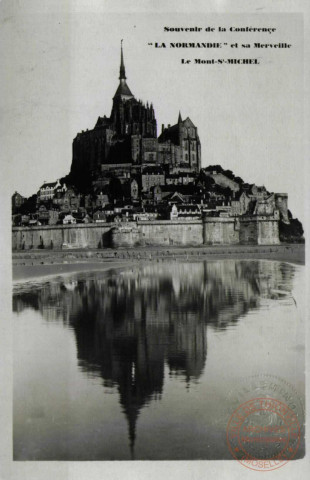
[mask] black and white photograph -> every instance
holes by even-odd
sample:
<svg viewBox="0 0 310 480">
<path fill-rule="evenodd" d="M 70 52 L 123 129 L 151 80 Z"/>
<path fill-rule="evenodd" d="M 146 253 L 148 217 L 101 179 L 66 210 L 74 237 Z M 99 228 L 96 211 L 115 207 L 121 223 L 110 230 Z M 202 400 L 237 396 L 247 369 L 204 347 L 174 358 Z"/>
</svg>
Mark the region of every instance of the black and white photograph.
<svg viewBox="0 0 310 480">
<path fill-rule="evenodd" d="M 0 477 L 5 480 L 135 478 L 249 478 L 259 472 L 290 479 L 304 478 L 309 466 L 306 441 L 307 371 L 307 284 L 305 252 L 308 229 L 306 138 L 308 91 L 305 80 L 310 65 L 306 61 L 306 10 L 294 8 L 294 1 L 284 8 L 267 9 L 251 1 L 248 9 L 227 8 L 232 2 L 214 2 L 212 7 L 148 2 L 116 2 L 31 0 L 0 3 L 2 67 L 1 131 L 3 179 L 7 216 L 3 224 L 3 257 L 8 256 L 8 271 L 0 276 L 6 300 L 3 307 L 3 393 L 1 401 L 4 428 L 1 436 Z"/>
</svg>

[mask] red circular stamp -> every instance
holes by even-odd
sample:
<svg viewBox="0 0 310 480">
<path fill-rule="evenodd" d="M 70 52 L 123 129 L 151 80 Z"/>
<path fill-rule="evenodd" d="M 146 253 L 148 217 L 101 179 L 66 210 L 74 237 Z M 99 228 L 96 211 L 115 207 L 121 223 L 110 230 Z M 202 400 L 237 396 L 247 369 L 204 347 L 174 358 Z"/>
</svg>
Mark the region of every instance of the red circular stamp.
<svg viewBox="0 0 310 480">
<path fill-rule="evenodd" d="M 272 398 L 255 398 L 242 404 L 234 411 L 229 420 L 226 433 L 228 446 L 233 457 L 246 467 L 258 471 L 269 471 L 274 470 L 283 466 L 295 457 L 300 443 L 300 427 L 296 414 L 284 403 Z"/>
</svg>

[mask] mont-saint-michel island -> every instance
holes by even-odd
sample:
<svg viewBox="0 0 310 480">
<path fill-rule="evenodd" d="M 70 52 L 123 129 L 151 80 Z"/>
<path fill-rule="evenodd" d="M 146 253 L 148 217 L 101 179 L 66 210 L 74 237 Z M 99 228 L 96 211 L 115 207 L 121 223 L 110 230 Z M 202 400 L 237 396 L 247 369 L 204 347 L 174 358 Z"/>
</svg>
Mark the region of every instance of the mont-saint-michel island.
<svg viewBox="0 0 310 480">
<path fill-rule="evenodd" d="M 249 159 L 248 178 L 243 178 L 216 161 L 208 162 L 208 150 L 201 143 L 203 125 L 197 125 L 193 113 L 188 117 L 181 104 L 175 107 L 176 118 L 158 128 L 155 103 L 140 101 L 131 89 L 126 74 L 127 59 L 121 43 L 119 82 L 113 97 L 110 115 L 100 112 L 90 129 L 78 132 L 73 141 L 71 169 L 65 177 L 47 179 L 29 199 L 16 192 L 12 197 L 13 289 L 12 314 L 14 355 L 13 396 L 13 461 L 87 461 L 87 462 L 121 460 L 231 460 L 232 467 L 270 470 L 304 457 L 305 341 L 304 315 L 305 281 L 303 226 L 290 209 L 288 193 L 283 191 L 270 192 L 269 185 L 253 184 Z M 263 403 L 258 415 L 248 404 L 254 397 Z M 278 404 L 288 417 L 288 428 L 278 413 Z"/>
<path fill-rule="evenodd" d="M 119 82 L 113 97 L 111 115 L 100 115 L 93 128 L 79 132 L 73 140 L 71 170 L 64 178 L 53 179 L 39 186 L 38 191 L 27 199 L 17 192 L 12 195 L 13 251 L 38 250 L 97 249 L 103 251 L 122 248 L 236 246 L 280 246 L 289 243 L 304 243 L 302 223 L 289 210 L 288 193 L 268 191 L 268 186 L 252 184 L 250 179 L 243 179 L 235 172 L 225 169 L 219 164 L 202 167 L 202 151 L 198 129 L 194 119 L 188 118 L 180 105 L 180 113 L 173 124 L 161 125 L 159 136 L 154 104 L 136 99 L 127 82 L 123 49 L 121 41 Z M 203 165 L 209 160 L 204 157 Z"/>
</svg>

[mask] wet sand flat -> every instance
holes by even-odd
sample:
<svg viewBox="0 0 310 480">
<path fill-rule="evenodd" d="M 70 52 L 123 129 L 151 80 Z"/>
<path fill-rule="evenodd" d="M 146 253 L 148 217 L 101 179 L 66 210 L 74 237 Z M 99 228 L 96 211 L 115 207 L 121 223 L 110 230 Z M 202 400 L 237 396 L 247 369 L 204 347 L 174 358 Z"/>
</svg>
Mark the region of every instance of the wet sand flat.
<svg viewBox="0 0 310 480">
<path fill-rule="evenodd" d="M 145 247 L 98 250 L 87 250 L 83 249 L 65 250 L 32 250 L 13 252 L 12 258 L 13 270 L 13 281 L 19 281 L 37 277 L 96 270 L 104 271 L 109 269 L 129 267 L 143 261 L 162 262 L 167 260 L 182 261 L 194 261 L 213 260 L 229 258 L 240 259 L 257 259 L 276 260 L 299 264 L 305 264 L 305 246 L 301 244 L 292 244 L 290 245 L 262 246 L 245 245 L 227 246 L 179 247 L 170 246 L 164 247 Z"/>
</svg>

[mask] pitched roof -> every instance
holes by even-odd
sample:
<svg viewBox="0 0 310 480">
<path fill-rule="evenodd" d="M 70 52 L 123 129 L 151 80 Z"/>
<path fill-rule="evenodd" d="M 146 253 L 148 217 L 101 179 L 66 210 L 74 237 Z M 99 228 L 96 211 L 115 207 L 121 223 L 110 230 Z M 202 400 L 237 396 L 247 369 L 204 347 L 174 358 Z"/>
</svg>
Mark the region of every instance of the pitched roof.
<svg viewBox="0 0 310 480">
<path fill-rule="evenodd" d="M 56 186 L 57 182 L 52 182 L 50 183 L 44 183 L 40 188 L 40 189 L 48 187 L 48 188 L 52 188 Z"/>
<path fill-rule="evenodd" d="M 129 97 L 133 97 L 133 95 L 130 90 L 126 82 L 126 80 L 122 79 L 115 93 L 114 98 L 117 97 L 123 97 L 121 96 Z"/>
<path fill-rule="evenodd" d="M 96 123 L 95 128 L 97 127 L 104 126 L 108 126 L 112 123 L 111 122 L 110 118 L 105 117 L 107 116 L 101 117 L 99 116 Z"/>
<path fill-rule="evenodd" d="M 178 123 L 172 126 L 165 129 L 164 130 L 158 138 L 158 141 L 161 143 L 165 142 L 169 140 L 173 143 L 177 145 L 179 145 L 179 131 L 181 126 L 190 127 L 195 127 L 193 123 L 188 116 L 184 121 L 182 121 L 179 115 Z"/>
<path fill-rule="evenodd" d="M 195 126 L 189 117 L 187 117 L 182 123 L 184 126 L 189 127 L 195 127 Z"/>
<path fill-rule="evenodd" d="M 168 200 L 174 200 L 172 201 L 178 200 L 182 202 L 183 204 L 185 201 L 185 199 L 183 195 L 178 192 L 173 192 L 175 193 L 171 193 L 165 197 L 167 201 Z"/>
<path fill-rule="evenodd" d="M 235 192 L 234 197 L 232 197 L 232 201 L 238 201 L 242 195 L 248 196 L 247 195 L 246 191 L 242 190 L 238 190 L 240 191 Z"/>
<path fill-rule="evenodd" d="M 179 144 L 179 127 L 181 123 L 180 124 L 176 124 L 170 127 L 165 129 L 158 138 L 158 141 L 161 143 L 171 140 L 170 141 L 175 144 Z"/>
<path fill-rule="evenodd" d="M 126 82 L 125 65 L 124 63 L 123 48 L 122 44 L 123 40 L 121 40 L 121 52 L 120 69 L 120 73 L 119 77 L 120 83 L 113 98 L 119 97 L 124 98 L 122 97 L 132 98 L 133 96 Z"/>
</svg>

